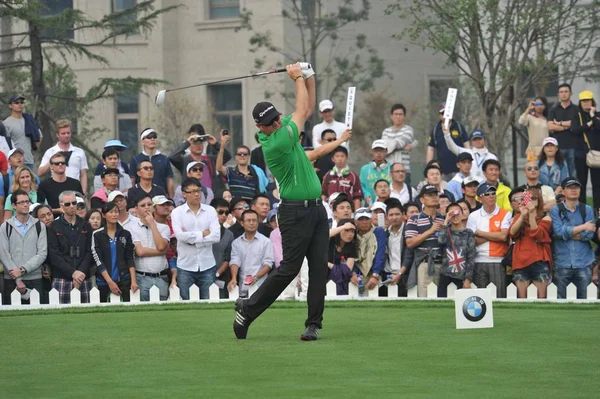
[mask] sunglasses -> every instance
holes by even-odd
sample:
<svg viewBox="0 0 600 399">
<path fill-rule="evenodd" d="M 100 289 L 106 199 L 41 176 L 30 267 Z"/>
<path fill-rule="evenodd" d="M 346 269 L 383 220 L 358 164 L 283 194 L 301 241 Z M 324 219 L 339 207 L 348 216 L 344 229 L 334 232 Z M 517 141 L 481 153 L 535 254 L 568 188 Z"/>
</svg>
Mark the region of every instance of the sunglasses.
<svg viewBox="0 0 600 399">
<path fill-rule="evenodd" d="M 150 166 L 143 166 L 142 168 L 141 166 L 139 170 L 152 171 L 154 170 L 154 167 Z"/>
<path fill-rule="evenodd" d="M 526 171 L 539 171 L 539 167 L 537 166 L 530 166 L 526 168 Z"/>
<path fill-rule="evenodd" d="M 60 161 L 56 162 L 52 162 L 52 165 L 66 165 L 66 162 L 64 161 Z"/>
<path fill-rule="evenodd" d="M 249 153 L 236 153 L 236 156 L 244 157 L 249 155 Z"/>
<path fill-rule="evenodd" d="M 73 206 L 77 206 L 77 201 L 72 201 L 74 202 L 66 202 L 62 204 L 62 205 L 66 207 Z"/>
<path fill-rule="evenodd" d="M 16 102 L 12 102 L 12 104 L 16 104 L 23 105 L 24 103 L 24 101 L 14 101 Z"/>
<path fill-rule="evenodd" d="M 157 134 L 151 134 L 147 135 L 144 139 L 149 139 L 147 140 L 153 139 L 157 139 L 157 137 L 158 139 Z"/>
<path fill-rule="evenodd" d="M 229 215 L 230 212 L 228 210 L 224 210 L 220 209 L 222 210 L 217 210 L 217 213 L 220 215 Z"/>
<path fill-rule="evenodd" d="M 194 167 L 190 169 L 190 171 L 195 172 L 203 172 L 203 169 L 198 167 Z"/>
<path fill-rule="evenodd" d="M 483 194 L 479 197 L 497 196 L 496 195 L 496 193 L 494 192 L 488 192 Z"/>
<path fill-rule="evenodd" d="M 86 207 L 84 203 L 80 203 L 77 205 L 77 209 L 85 209 Z"/>
<path fill-rule="evenodd" d="M 246 206 L 240 206 L 233 208 L 236 210 L 240 210 L 249 209 L 249 205 L 244 205 Z"/>
</svg>

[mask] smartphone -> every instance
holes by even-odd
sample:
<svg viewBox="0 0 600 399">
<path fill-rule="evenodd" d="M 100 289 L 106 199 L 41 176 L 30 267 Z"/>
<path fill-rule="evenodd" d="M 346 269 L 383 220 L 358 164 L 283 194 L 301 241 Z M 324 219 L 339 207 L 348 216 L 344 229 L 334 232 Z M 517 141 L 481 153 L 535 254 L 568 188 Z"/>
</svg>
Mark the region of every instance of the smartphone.
<svg viewBox="0 0 600 399">
<path fill-rule="evenodd" d="M 229 135 L 229 131 L 226 129 L 223 130 L 223 135 Z"/>
<path fill-rule="evenodd" d="M 382 213 L 381 213 L 377 215 L 378 225 L 380 227 L 385 227 L 385 215 Z"/>
<path fill-rule="evenodd" d="M 456 210 L 452 212 L 452 215 L 459 215 L 460 213 L 460 211 Z"/>
<path fill-rule="evenodd" d="M 529 191 L 525 191 L 524 194 L 523 199 L 521 205 L 523 206 L 527 206 L 531 201 L 531 194 Z"/>
<path fill-rule="evenodd" d="M 253 275 L 246 275 L 244 282 L 244 285 L 250 285 L 252 283 L 253 279 Z"/>
</svg>

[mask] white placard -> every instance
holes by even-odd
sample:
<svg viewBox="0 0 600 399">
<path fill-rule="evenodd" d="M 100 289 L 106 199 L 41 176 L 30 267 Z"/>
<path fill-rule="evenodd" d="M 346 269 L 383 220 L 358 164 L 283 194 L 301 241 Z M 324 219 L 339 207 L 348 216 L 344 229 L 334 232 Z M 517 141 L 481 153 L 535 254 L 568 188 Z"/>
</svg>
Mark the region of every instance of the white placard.
<svg viewBox="0 0 600 399">
<path fill-rule="evenodd" d="M 455 292 L 455 304 L 456 326 L 457 329 L 493 328 L 493 307 L 491 294 L 487 288 L 480 289 L 460 289 Z"/>
<path fill-rule="evenodd" d="M 448 130 L 450 121 L 453 117 L 453 114 L 455 106 L 457 95 L 457 88 L 449 88 L 448 91 L 445 103 L 444 117 L 446 130 L 447 128 Z"/>
<path fill-rule="evenodd" d="M 349 87 L 348 89 L 347 100 L 346 111 L 345 124 L 347 128 L 352 129 L 353 113 L 355 98 L 356 87 Z"/>
</svg>

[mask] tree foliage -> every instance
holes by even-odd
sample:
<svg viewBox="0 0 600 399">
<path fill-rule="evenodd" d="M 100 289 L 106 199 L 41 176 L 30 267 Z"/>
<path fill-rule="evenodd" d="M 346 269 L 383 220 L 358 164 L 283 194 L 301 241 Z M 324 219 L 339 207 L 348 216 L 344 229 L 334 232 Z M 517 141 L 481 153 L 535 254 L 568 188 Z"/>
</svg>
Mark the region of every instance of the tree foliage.
<svg viewBox="0 0 600 399">
<path fill-rule="evenodd" d="M 546 86 L 558 80 L 570 82 L 577 77 L 592 77 L 597 73 L 591 56 L 591 50 L 597 47 L 598 23 L 598 1 L 560 0 L 419 0 L 409 1 L 397 0 L 387 8 L 387 13 L 395 15 L 405 20 L 404 29 L 396 34 L 397 38 L 447 56 L 447 64 L 458 69 L 473 91 L 478 106 L 477 115 L 472 115 L 471 119 L 488 133 L 488 146 L 502 157 L 510 143 L 505 137 L 510 126 L 516 127 L 516 112 L 523 109 L 532 92 L 543 95 Z"/>
</svg>

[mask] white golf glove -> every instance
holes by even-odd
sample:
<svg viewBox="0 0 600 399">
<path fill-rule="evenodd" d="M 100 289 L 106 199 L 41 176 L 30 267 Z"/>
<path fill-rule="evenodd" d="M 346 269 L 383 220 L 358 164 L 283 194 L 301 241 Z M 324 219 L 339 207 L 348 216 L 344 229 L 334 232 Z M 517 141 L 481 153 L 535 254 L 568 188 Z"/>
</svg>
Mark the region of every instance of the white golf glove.
<svg viewBox="0 0 600 399">
<path fill-rule="evenodd" d="M 300 64 L 303 74 L 304 81 L 311 77 L 315 75 L 315 73 L 310 63 L 302 62 Z"/>
</svg>

